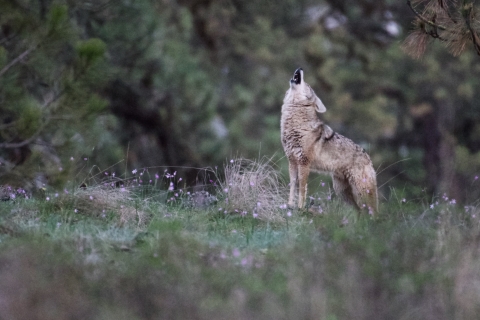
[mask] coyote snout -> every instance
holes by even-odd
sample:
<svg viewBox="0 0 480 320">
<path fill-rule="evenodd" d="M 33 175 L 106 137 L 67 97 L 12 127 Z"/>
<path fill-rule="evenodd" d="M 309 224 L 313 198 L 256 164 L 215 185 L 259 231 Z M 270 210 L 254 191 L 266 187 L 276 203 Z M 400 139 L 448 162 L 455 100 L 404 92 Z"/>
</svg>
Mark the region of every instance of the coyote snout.
<svg viewBox="0 0 480 320">
<path fill-rule="evenodd" d="M 283 147 L 289 162 L 290 187 L 289 206 L 293 208 L 298 183 L 298 207 L 303 209 L 307 190 L 307 181 L 310 170 L 330 173 L 332 177 L 334 190 L 340 197 L 360 211 L 365 207 L 372 215 L 376 213 L 378 209 L 376 174 L 369 156 L 364 149 L 357 145 L 351 140 L 335 132 L 318 118 L 317 112 L 324 113 L 326 109 L 311 87 L 305 82 L 303 69 L 298 68 L 290 81 L 290 87 L 287 91 L 283 101 L 281 121 L 281 135 Z"/>
</svg>

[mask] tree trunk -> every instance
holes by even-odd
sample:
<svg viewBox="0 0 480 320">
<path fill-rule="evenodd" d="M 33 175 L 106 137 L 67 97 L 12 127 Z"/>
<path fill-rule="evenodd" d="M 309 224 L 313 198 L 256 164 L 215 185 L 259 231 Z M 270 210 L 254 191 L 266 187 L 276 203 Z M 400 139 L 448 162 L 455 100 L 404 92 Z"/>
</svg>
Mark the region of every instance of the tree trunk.
<svg viewBox="0 0 480 320">
<path fill-rule="evenodd" d="M 441 195 L 445 194 L 451 199 L 456 199 L 456 201 L 463 201 L 464 195 L 461 191 L 459 180 L 455 171 L 455 139 L 453 133 L 453 129 L 455 111 L 453 106 L 449 105 L 447 101 L 435 101 L 432 111 L 423 116 L 420 120 L 422 139 L 422 143 L 424 150 L 424 164 L 427 176 L 426 179 L 428 191 L 436 195 Z"/>
</svg>

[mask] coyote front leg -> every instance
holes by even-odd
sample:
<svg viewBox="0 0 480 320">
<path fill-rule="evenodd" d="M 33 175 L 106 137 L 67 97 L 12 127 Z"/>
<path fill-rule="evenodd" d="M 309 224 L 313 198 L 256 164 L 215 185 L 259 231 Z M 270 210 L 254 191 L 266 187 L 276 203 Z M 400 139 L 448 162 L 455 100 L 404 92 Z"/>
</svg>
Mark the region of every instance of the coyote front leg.
<svg viewBox="0 0 480 320">
<path fill-rule="evenodd" d="M 299 165 L 298 168 L 299 191 L 298 208 L 303 209 L 305 202 L 307 191 L 307 185 L 310 168 L 309 166 L 301 165 Z"/>
<path fill-rule="evenodd" d="M 290 187 L 290 191 L 288 205 L 290 208 L 294 208 L 295 205 L 294 202 L 296 192 L 296 188 L 298 180 L 298 166 L 294 163 L 290 161 L 289 162 L 289 167 Z"/>
</svg>

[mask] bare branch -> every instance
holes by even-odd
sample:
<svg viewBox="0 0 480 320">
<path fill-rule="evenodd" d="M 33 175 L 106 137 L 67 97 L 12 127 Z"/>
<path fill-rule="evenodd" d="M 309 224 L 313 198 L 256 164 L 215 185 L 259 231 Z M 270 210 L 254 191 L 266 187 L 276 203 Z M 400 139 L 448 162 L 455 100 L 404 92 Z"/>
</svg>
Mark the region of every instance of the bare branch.
<svg viewBox="0 0 480 320">
<path fill-rule="evenodd" d="M 6 129 L 12 127 L 16 125 L 16 122 L 14 121 L 11 122 L 3 124 L 0 124 L 0 130 Z"/>
<path fill-rule="evenodd" d="M 0 77 L 5 73 L 12 67 L 18 63 L 31 53 L 37 46 L 31 47 L 33 48 L 28 49 L 22 53 L 16 58 L 14 59 L 3 68 L 0 71 Z"/>
<path fill-rule="evenodd" d="M 17 143 L 0 143 L 0 148 L 9 149 L 11 149 L 20 148 L 29 144 L 37 138 L 45 128 L 48 124 L 50 122 L 48 118 L 33 135 L 29 138 Z"/>
</svg>

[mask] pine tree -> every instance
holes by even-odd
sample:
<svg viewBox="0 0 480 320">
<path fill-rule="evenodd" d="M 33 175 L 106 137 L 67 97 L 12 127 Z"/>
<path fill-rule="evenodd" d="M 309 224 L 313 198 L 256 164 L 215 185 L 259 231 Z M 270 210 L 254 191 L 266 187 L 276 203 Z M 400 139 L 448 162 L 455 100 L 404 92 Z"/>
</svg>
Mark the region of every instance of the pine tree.
<svg viewBox="0 0 480 320">
<path fill-rule="evenodd" d="M 92 90 L 103 81 L 98 77 L 106 47 L 101 39 L 84 37 L 72 17 L 75 7 L 54 3 L 49 5 L 44 1 L 0 1 L 2 12 L 0 19 L 0 176 L 2 183 L 18 184 L 26 187 L 36 180 L 38 184 L 62 182 L 70 163 L 67 159 L 72 156 L 82 154 L 85 140 L 93 138 L 85 134 L 92 131 L 98 115 L 106 106 L 106 101 Z"/>
</svg>

